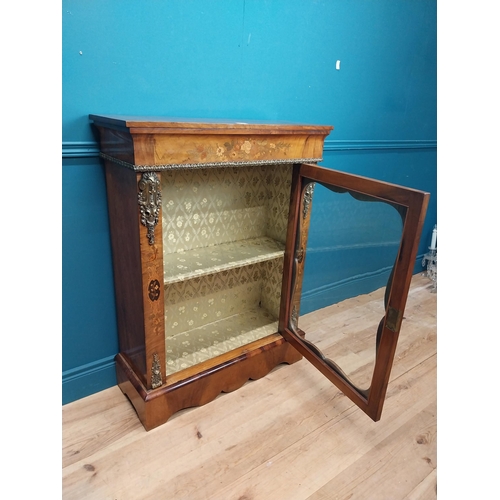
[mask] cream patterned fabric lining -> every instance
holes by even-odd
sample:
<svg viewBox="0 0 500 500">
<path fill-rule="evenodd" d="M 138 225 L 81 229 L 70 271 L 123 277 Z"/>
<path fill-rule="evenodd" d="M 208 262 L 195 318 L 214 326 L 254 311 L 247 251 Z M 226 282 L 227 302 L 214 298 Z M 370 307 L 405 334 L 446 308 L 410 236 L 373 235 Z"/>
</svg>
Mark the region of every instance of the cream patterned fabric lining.
<svg viewBox="0 0 500 500">
<path fill-rule="evenodd" d="M 162 185 L 162 217 L 164 255 L 231 242 L 267 236 L 284 244 L 286 239 L 287 217 L 291 183 L 291 166 L 287 165 L 211 169 L 166 171 L 161 173 Z"/>
<path fill-rule="evenodd" d="M 287 226 L 292 167 L 287 165 L 212 169 L 178 170 L 162 172 L 162 196 L 165 285 L 165 311 L 167 374 L 171 374 L 276 332 L 280 305 L 284 247 Z"/>
<path fill-rule="evenodd" d="M 278 324 L 270 313 L 262 309 L 256 308 L 196 329 L 167 339 L 168 343 L 166 351 L 167 357 L 167 374 L 171 374 L 212 358 L 236 348 L 277 332 Z"/>
<path fill-rule="evenodd" d="M 198 276 L 209 274 L 267 260 L 271 260 L 284 255 L 284 245 L 270 238 L 262 237 L 256 238 L 186 251 L 180 251 L 174 254 L 168 254 L 164 256 L 165 284 L 173 283 Z"/>
<path fill-rule="evenodd" d="M 173 284 L 166 287 L 166 305 L 165 303 L 167 340 L 181 332 L 185 332 L 236 314 L 242 311 L 258 306 L 261 299 L 263 272 L 262 265 L 256 264 L 255 265 L 238 268 Z"/>
<path fill-rule="evenodd" d="M 165 312 L 166 332 L 167 375 L 179 370 L 214 357 L 222 353 L 276 332 L 280 305 L 283 264 L 283 256 L 281 258 L 228 270 L 171 284 L 166 287 Z"/>
</svg>

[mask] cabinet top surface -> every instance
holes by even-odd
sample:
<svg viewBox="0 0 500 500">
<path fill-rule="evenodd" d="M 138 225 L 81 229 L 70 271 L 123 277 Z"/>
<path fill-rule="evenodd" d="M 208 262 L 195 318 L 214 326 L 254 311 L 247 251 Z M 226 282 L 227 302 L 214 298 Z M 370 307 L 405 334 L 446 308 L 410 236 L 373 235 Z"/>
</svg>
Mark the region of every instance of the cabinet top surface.
<svg viewBox="0 0 500 500">
<path fill-rule="evenodd" d="M 106 115 L 98 115 L 90 114 L 89 119 L 99 126 L 113 128 L 126 129 L 134 133 L 209 133 L 240 134 L 244 133 L 263 134 L 311 134 L 328 135 L 333 128 L 332 126 L 324 125 L 299 124 L 280 122 L 266 122 L 229 120 L 219 119 L 184 119 L 168 117 L 150 116 Z"/>
</svg>

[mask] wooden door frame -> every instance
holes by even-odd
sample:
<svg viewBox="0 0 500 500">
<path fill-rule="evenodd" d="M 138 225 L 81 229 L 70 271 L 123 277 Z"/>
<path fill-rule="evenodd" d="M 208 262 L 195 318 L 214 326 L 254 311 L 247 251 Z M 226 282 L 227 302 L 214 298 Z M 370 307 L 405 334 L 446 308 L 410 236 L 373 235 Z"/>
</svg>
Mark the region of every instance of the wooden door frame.
<svg viewBox="0 0 500 500">
<path fill-rule="evenodd" d="M 284 265 L 284 274 L 279 329 L 284 338 L 373 420 L 378 421 L 381 415 L 393 362 L 416 257 L 421 233 L 430 195 L 421 191 L 309 164 L 296 164 L 294 168 Z M 403 227 L 398 253 L 385 298 L 385 314 L 380 323 L 377 335 L 377 344 L 374 370 L 370 386 L 366 391 L 356 387 L 333 361 L 325 357 L 321 351 L 304 337 L 304 333 L 297 328 L 293 302 L 297 303 L 293 286 L 297 270 L 303 268 L 305 248 L 300 248 L 301 232 L 301 217 L 305 218 L 309 195 L 306 191 L 307 186 L 315 181 L 355 195 L 366 196 L 394 205 L 402 215 Z"/>
</svg>

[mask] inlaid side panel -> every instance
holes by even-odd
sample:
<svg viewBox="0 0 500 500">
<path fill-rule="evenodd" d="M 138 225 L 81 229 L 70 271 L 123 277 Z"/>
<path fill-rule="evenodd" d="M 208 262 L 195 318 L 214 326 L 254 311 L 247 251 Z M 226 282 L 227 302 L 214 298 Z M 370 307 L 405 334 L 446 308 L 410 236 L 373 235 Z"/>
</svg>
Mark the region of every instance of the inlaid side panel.
<svg viewBox="0 0 500 500">
<path fill-rule="evenodd" d="M 301 335 L 304 335 L 298 328 L 298 320 L 300 313 L 300 305 L 307 244 L 311 212 L 315 183 L 309 183 L 303 187 L 300 181 L 300 165 L 295 165 L 292 174 L 292 188 L 290 192 L 288 216 L 287 237 L 283 268 L 283 283 L 281 295 L 281 306 L 279 324 L 279 332 L 291 327 Z M 301 229 L 298 235 L 296 226 L 297 220 L 301 221 Z M 286 297 L 293 297 L 289 302 Z"/>
<path fill-rule="evenodd" d="M 137 176 L 137 193 L 139 236 L 140 250 L 142 265 L 142 299 L 144 311 L 144 326 L 146 342 L 145 348 L 146 364 L 146 384 L 149 390 L 160 387 L 165 379 L 165 340 L 163 270 L 163 248 L 161 219 L 161 174 L 156 172 L 146 172 Z"/>
<path fill-rule="evenodd" d="M 299 333 L 298 324 L 298 320 L 300 313 L 300 306 L 306 256 L 306 252 L 309 230 L 313 197 L 315 187 L 315 183 L 312 182 L 305 185 L 302 191 L 302 195 L 299 214 L 300 224 L 300 230 L 297 236 L 295 252 L 295 264 L 292 285 L 292 298 L 291 305 L 290 326 L 295 332 Z"/>
</svg>

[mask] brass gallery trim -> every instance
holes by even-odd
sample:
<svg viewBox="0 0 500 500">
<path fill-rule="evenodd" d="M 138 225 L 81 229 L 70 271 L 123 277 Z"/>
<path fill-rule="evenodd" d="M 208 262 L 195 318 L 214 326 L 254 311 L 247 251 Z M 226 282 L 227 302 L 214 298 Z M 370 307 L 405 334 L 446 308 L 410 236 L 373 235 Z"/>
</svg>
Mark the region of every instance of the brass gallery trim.
<svg viewBox="0 0 500 500">
<path fill-rule="evenodd" d="M 101 152 L 99 157 L 138 172 L 159 171 L 164 171 L 178 169 L 201 169 L 210 168 L 233 167 L 255 166 L 264 165 L 294 164 L 305 163 L 317 163 L 322 161 L 322 158 L 298 158 L 290 159 L 268 160 L 258 160 L 238 162 L 221 162 L 199 163 L 175 164 L 145 165 L 135 165 L 113 157 Z"/>
</svg>

